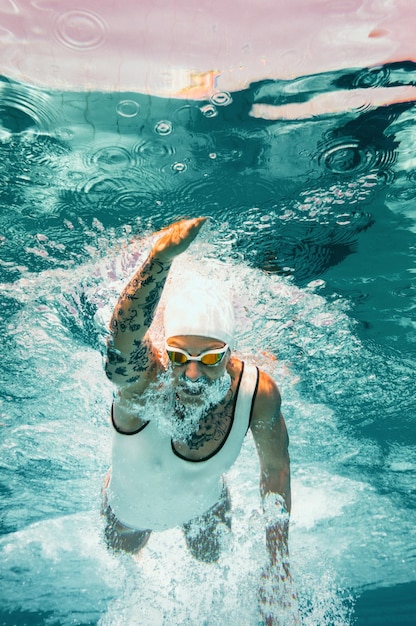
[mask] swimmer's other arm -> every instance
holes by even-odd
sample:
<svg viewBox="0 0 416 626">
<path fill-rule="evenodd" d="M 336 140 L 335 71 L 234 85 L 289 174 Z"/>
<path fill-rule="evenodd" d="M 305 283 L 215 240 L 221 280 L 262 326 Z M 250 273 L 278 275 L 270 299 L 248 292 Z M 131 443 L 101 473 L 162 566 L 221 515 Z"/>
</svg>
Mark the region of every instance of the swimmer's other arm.
<svg viewBox="0 0 416 626">
<path fill-rule="evenodd" d="M 207 218 L 200 218 L 179 221 L 162 230 L 147 259 L 136 272 L 123 290 L 113 312 L 109 327 L 111 336 L 108 341 L 105 368 L 107 377 L 118 386 L 140 386 L 148 381 L 150 375 L 156 371 L 160 361 L 158 355 L 147 334 L 154 317 L 173 259 L 186 250 L 198 233 Z"/>
<path fill-rule="evenodd" d="M 281 584 L 285 583 L 283 599 L 284 606 L 288 609 L 289 605 L 293 615 L 292 625 L 301 625 L 298 615 L 296 594 L 290 571 L 288 541 L 289 517 L 291 506 L 289 442 L 286 426 L 281 410 L 281 402 L 279 390 L 271 377 L 261 371 L 258 391 L 254 407 L 251 428 L 260 460 L 260 491 L 262 498 L 266 532 L 266 543 L 268 554 L 268 562 L 263 570 L 259 591 L 260 610 L 266 626 L 275 626 L 281 623 L 275 616 L 279 613 L 282 597 Z"/>
<path fill-rule="evenodd" d="M 254 407 L 253 416 L 251 427 L 260 462 L 260 489 L 266 521 L 266 541 L 271 565 L 288 561 L 288 537 L 289 517 L 291 506 L 290 471 L 290 461 L 288 449 L 289 440 L 285 423 L 281 410 L 281 400 L 279 391 L 271 376 L 261 371 L 258 391 Z"/>
</svg>

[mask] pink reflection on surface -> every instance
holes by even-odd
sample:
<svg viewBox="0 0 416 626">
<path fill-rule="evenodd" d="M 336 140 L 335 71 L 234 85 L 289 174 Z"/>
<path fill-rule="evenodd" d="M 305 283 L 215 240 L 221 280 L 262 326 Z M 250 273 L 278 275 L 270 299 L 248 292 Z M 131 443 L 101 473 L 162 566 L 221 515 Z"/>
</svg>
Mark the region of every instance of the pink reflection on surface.
<svg viewBox="0 0 416 626">
<path fill-rule="evenodd" d="M 394 103 L 416 101 L 416 87 L 406 86 L 402 87 L 379 88 L 375 89 L 358 89 L 351 91 L 340 91 L 318 95 L 308 102 L 277 106 L 258 104 L 253 105 L 250 114 L 254 117 L 270 120 L 289 119 L 305 119 L 316 116 L 340 112 L 345 110 L 358 111 L 374 107 L 383 106 Z"/>
<path fill-rule="evenodd" d="M 414 38 L 415 6 L 413 0 L 290 0 L 257 0 L 254 4 L 241 0 L 215 3 L 210 0 L 140 0 L 81 0 L 0 0 L 0 71 L 6 76 L 41 86 L 65 89 L 95 89 L 117 91 L 128 90 L 201 99 L 208 97 L 216 90 L 235 91 L 263 79 L 292 79 L 299 76 L 346 68 L 372 66 L 394 61 L 415 60 Z"/>
</svg>

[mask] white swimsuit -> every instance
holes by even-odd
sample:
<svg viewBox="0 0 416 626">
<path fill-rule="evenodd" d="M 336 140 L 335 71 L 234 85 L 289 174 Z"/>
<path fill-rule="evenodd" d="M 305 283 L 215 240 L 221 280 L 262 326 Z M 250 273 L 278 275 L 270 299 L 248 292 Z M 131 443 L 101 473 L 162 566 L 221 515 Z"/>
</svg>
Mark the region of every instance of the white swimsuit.
<svg viewBox="0 0 416 626">
<path fill-rule="evenodd" d="M 119 521 L 128 527 L 139 530 L 154 530 L 158 531 L 179 526 L 204 513 L 219 501 L 223 486 L 222 475 L 229 470 L 237 458 L 249 425 L 258 383 L 258 371 L 255 366 L 244 364 L 237 391 L 234 412 L 229 433 L 220 448 L 212 455 L 203 460 L 187 460 L 176 452 L 170 438 L 161 434 L 155 422 L 150 421 L 134 434 L 125 434 L 113 428 L 111 480 L 107 492 L 108 501 L 112 510 Z"/>
</svg>

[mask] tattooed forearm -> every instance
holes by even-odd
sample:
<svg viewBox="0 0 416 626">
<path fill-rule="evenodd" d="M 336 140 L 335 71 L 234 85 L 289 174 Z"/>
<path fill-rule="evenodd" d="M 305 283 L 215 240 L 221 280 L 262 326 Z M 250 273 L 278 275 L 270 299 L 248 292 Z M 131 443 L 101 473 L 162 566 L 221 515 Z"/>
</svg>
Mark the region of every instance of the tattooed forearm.
<svg viewBox="0 0 416 626">
<path fill-rule="evenodd" d="M 129 282 L 123 291 L 114 310 L 110 323 L 111 336 L 108 345 L 108 350 L 106 366 L 106 373 L 109 379 L 122 384 L 136 382 L 142 373 L 152 367 L 151 351 L 145 340 L 145 336 L 153 320 L 170 268 L 170 263 L 163 264 L 157 259 L 150 255 Z"/>
<path fill-rule="evenodd" d="M 164 281 L 157 281 L 155 287 L 150 291 L 146 297 L 145 302 L 143 309 L 143 322 L 146 327 L 150 326 L 152 322 L 156 308 L 159 302 L 163 289 Z"/>
<path fill-rule="evenodd" d="M 147 370 L 150 365 L 149 360 L 149 354 L 148 345 L 144 342 L 134 341 L 132 349 L 130 353 L 129 364 L 132 370 L 136 372 L 143 372 Z"/>
<path fill-rule="evenodd" d="M 132 333 L 136 336 L 143 337 L 152 323 L 155 311 L 160 299 L 169 270 L 170 264 L 164 265 L 159 261 L 150 256 L 136 273 L 123 291 L 115 308 L 110 325 L 111 331 L 115 339 L 121 333 Z"/>
</svg>

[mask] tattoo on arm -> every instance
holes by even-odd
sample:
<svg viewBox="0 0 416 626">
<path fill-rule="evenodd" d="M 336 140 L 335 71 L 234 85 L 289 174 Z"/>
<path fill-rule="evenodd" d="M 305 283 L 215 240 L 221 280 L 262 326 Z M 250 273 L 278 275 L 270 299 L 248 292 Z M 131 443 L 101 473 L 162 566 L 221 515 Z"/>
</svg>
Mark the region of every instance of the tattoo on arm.
<svg viewBox="0 0 416 626">
<path fill-rule="evenodd" d="M 143 337 L 152 322 L 154 314 L 162 293 L 163 289 L 169 270 L 170 265 L 164 266 L 161 262 L 156 259 L 149 257 L 127 285 L 123 291 L 115 308 L 110 326 L 114 339 L 119 333 L 140 333 Z"/>
<path fill-rule="evenodd" d="M 166 265 L 151 256 L 149 256 L 124 289 L 115 308 L 110 323 L 111 337 L 109 341 L 107 359 L 105 368 L 108 379 L 122 378 L 126 383 L 136 382 L 140 377 L 153 363 L 150 346 L 145 339 L 146 334 L 153 321 L 154 315 L 159 302 L 170 267 L 170 263 Z"/>
<path fill-rule="evenodd" d="M 129 356 L 129 361 L 128 363 L 131 367 L 133 371 L 138 372 L 143 372 L 147 370 L 150 363 L 149 353 L 149 349 L 147 343 L 143 341 L 139 341 L 135 340 L 133 343 L 133 348 Z"/>
<path fill-rule="evenodd" d="M 148 294 L 145 301 L 145 305 L 143 309 L 144 325 L 148 327 L 150 326 L 153 320 L 154 313 L 156 309 L 158 303 L 160 299 L 163 288 L 163 284 L 159 280 L 154 288 Z"/>
</svg>

